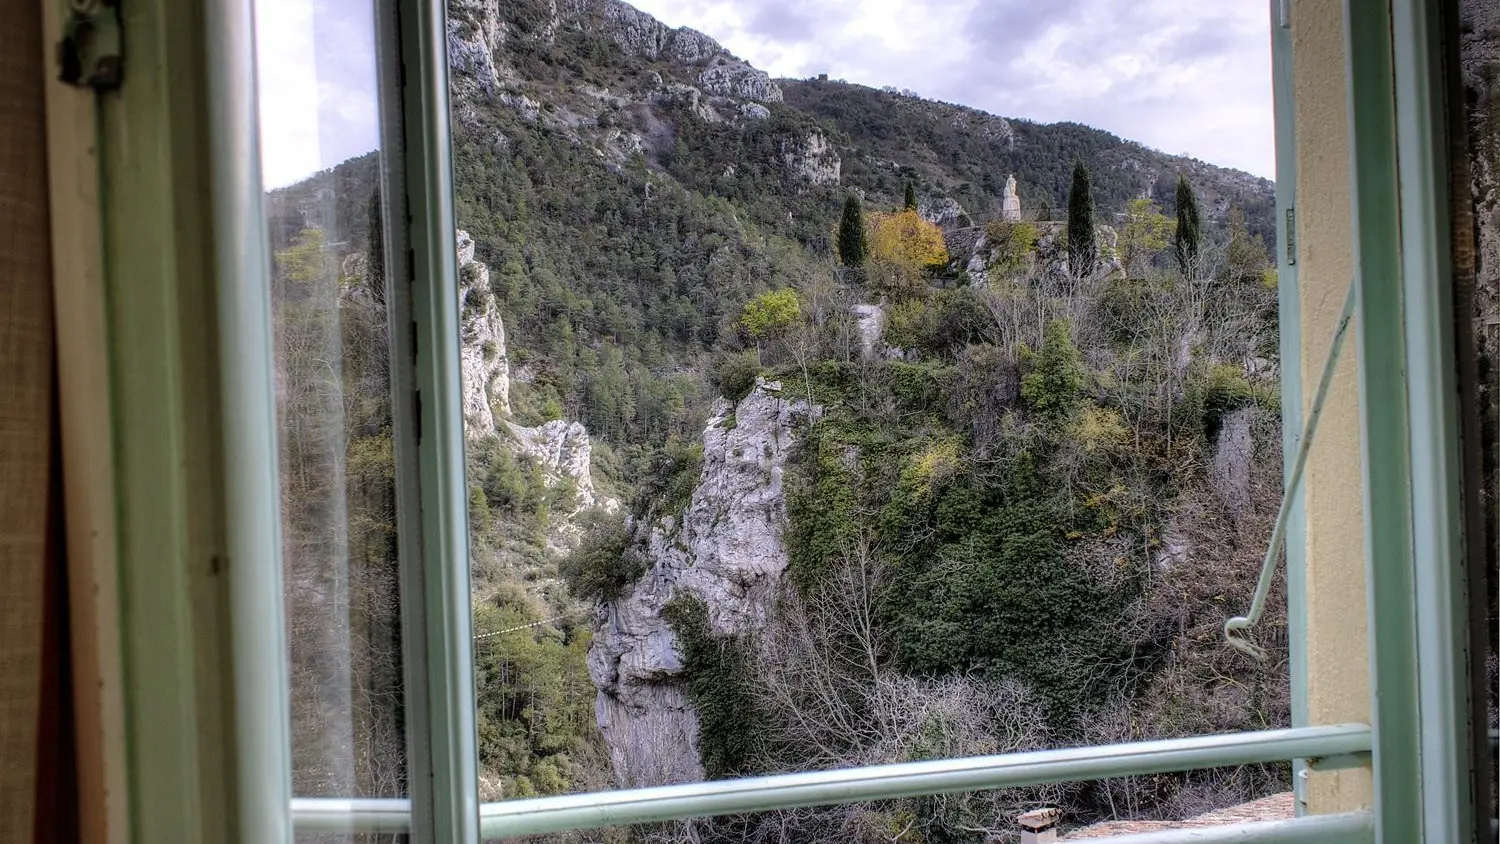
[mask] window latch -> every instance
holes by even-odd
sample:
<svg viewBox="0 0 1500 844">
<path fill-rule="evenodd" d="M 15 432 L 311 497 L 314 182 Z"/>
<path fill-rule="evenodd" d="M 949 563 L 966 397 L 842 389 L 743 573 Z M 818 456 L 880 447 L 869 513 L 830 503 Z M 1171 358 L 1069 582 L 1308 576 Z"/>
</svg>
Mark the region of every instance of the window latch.
<svg viewBox="0 0 1500 844">
<path fill-rule="evenodd" d="M 123 34 L 119 9 L 122 0 L 67 0 L 63 36 L 57 46 L 58 78 L 71 86 L 91 88 L 98 93 L 119 89 L 123 76 Z"/>
</svg>

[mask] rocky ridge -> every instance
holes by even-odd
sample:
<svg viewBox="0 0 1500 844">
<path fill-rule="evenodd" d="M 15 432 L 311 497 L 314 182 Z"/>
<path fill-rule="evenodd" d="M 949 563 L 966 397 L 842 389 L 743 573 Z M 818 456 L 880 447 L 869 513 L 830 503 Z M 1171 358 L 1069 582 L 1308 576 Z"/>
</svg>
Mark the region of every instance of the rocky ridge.
<svg viewBox="0 0 1500 844">
<path fill-rule="evenodd" d="M 763 121 L 771 116 L 767 106 L 784 101 L 782 89 L 768 74 L 735 57 L 711 37 L 687 27 L 673 28 L 620 0 L 538 0 L 542 20 L 530 21 L 524 32 L 507 23 L 496 0 L 456 0 L 449 5 L 448 45 L 456 119 L 465 125 L 491 133 L 499 146 L 507 142 L 502 131 L 485 123 L 476 103 L 490 103 L 512 110 L 524 123 L 543 123 L 564 130 L 618 166 L 635 154 L 652 152 L 648 125 L 662 122 L 662 115 L 652 114 L 642 124 L 628 128 L 608 124 L 608 112 L 682 104 L 698 119 L 711 123 Z M 524 39 L 533 45 L 552 46 L 563 31 L 591 32 L 603 37 L 627 57 L 643 60 L 658 68 L 618 90 L 579 87 L 584 96 L 557 103 L 556 91 L 542 90 L 514 67 L 507 54 Z M 839 173 L 837 154 L 819 132 L 783 150 L 789 172 L 816 184 L 837 184 Z"/>
<path fill-rule="evenodd" d="M 688 595 L 704 600 L 715 635 L 742 636 L 766 625 L 788 558 L 782 537 L 787 518 L 782 476 L 798 436 L 821 412 L 802 400 L 783 397 L 780 383 L 759 379 L 754 389 L 736 404 L 720 398 L 703 433 L 703 466 L 687 508 L 649 525 L 636 525 L 635 534 L 651 564 L 643 576 L 615 600 L 598 609 L 588 662 L 591 679 L 599 690 L 595 714 L 610 751 L 617 782 L 626 788 L 702 779 L 704 772 L 698 753 L 698 719 L 687 696 L 681 649 L 663 611 L 673 596 Z"/>
<path fill-rule="evenodd" d="M 589 433 L 581 423 L 556 419 L 530 428 L 508 420 L 511 410 L 509 395 L 510 371 L 503 320 L 489 282 L 489 268 L 475 258 L 475 242 L 467 231 L 456 231 L 461 316 L 460 323 L 463 404 L 466 434 L 471 440 L 503 435 L 515 452 L 538 463 L 549 485 L 571 483 L 575 489 L 574 512 L 597 506 L 613 511 L 619 508 L 619 502 L 597 492 L 591 472 L 592 445 Z M 566 523 L 559 527 L 564 535 L 572 534 Z"/>
</svg>

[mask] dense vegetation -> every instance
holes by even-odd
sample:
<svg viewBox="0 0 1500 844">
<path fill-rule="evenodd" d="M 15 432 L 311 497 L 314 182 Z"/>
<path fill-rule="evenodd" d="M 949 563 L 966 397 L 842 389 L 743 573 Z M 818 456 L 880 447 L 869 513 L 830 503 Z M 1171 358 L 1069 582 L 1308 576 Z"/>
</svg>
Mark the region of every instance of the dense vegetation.
<svg viewBox="0 0 1500 844">
<path fill-rule="evenodd" d="M 1150 151 L 1077 123 L 1041 126 L 829 80 L 788 81 L 764 120 L 707 122 L 682 101 L 650 101 L 651 75 L 694 81 L 671 62 L 628 55 L 587 25 L 540 36 L 546 1 L 500 3 L 515 90 L 534 98 L 539 118 L 491 94 L 463 99 L 453 125 L 458 221 L 476 240 L 506 327 L 514 423 L 580 420 L 592 434 L 594 479 L 630 513 L 579 512 L 574 496 L 501 434 L 469 443 L 479 734 L 484 799 L 609 787 L 610 762 L 593 720 L 594 689 L 587 676 L 590 612 L 625 595 L 650 564 L 642 531 L 682 512 L 700 478 L 702 426 L 716 397 L 739 401 L 765 375 L 824 410 L 799 444 L 786 477 L 788 567 L 775 626 L 743 638 L 714 635 L 701 602 L 684 595 L 666 607 L 701 730 L 702 765 L 711 777 L 1267 726 L 1287 720 L 1284 664 L 1248 664 L 1218 644 L 1218 625 L 1247 599 L 1277 484 L 1274 287 L 1267 257 L 1272 205 L 1263 183 Z M 321 531 L 333 516 L 307 504 L 343 494 L 357 519 L 354 628 L 370 633 L 343 699 L 318 700 L 317 626 L 329 611 L 310 593 L 291 602 L 303 638 L 296 728 L 311 741 L 352 698 L 385 754 L 399 747 L 400 698 L 377 692 L 398 684 L 389 413 L 369 398 L 385 391 L 381 283 L 350 297 L 348 282 L 380 275 L 370 209 L 378 164 L 373 153 L 278 194 L 272 202 L 286 378 L 307 388 L 288 397 L 283 418 L 324 411 L 338 428 L 299 428 L 283 437 L 288 486 L 289 570 L 316 585 L 335 567 Z M 1188 813 L 1285 786 L 1283 770 L 1256 767 L 1226 774 L 1140 778 L 1090 786 L 919 800 L 697 825 L 692 838 L 977 842 L 1028 800 L 1061 803 L 1076 817 Z M 1076 235 L 1059 224 L 1077 173 L 1100 226 L 1096 266 L 1062 261 Z M 788 170 L 785 153 L 815 132 L 829 139 L 843 166 L 836 183 L 807 181 Z M 853 304 L 879 304 L 886 319 L 882 344 L 866 355 L 850 315 Z M 1016 174 L 1028 220 L 996 220 L 1006 174 Z M 318 363 L 335 346 L 355 362 L 339 371 L 338 415 Z M 964 212 L 938 226 L 923 212 L 950 197 Z M 1252 450 L 1227 454 L 1223 428 L 1247 434 Z M 1225 461 L 1255 481 L 1226 493 Z M 641 148 L 610 147 L 621 131 L 639 133 Z M 296 291 L 316 276 L 317 308 Z M 372 795 L 401 786 L 372 780 Z"/>
</svg>

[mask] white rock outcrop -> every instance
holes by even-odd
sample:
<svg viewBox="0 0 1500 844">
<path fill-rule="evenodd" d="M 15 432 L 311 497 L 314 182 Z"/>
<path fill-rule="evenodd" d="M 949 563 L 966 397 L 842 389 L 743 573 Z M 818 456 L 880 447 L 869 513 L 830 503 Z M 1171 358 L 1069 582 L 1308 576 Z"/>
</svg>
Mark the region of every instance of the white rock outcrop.
<svg viewBox="0 0 1500 844">
<path fill-rule="evenodd" d="M 548 485 L 570 482 L 575 489 L 574 512 L 597 506 L 613 512 L 619 508 L 619 501 L 601 494 L 594 484 L 591 471 L 592 444 L 589 433 L 581 423 L 555 420 L 533 427 L 522 426 L 505 419 L 512 413 L 509 393 L 511 377 L 505 333 L 498 305 L 490 288 L 488 267 L 475 259 L 475 242 L 467 231 L 456 231 L 459 285 L 462 387 L 466 437 L 476 440 L 507 433 L 514 452 L 537 463 Z M 558 529 L 566 533 L 573 528 L 563 519 Z M 569 538 L 559 534 L 558 541 Z"/>
<path fill-rule="evenodd" d="M 447 43 L 449 67 L 453 83 L 463 95 L 471 95 L 476 91 L 491 95 L 504 76 L 494 57 L 505 43 L 506 34 L 499 18 L 499 0 L 455 0 L 449 7 L 447 22 Z M 455 95 L 455 100 L 464 99 Z"/>
<path fill-rule="evenodd" d="M 720 60 L 700 73 L 698 81 L 703 90 L 714 95 L 763 103 L 778 103 L 783 101 L 783 92 L 767 73 L 737 60 Z"/>
<path fill-rule="evenodd" d="M 740 113 L 743 118 L 753 121 L 761 121 L 769 119 L 771 115 L 770 110 L 760 103 L 752 102 L 747 102 L 740 105 Z"/>
<path fill-rule="evenodd" d="M 814 131 L 797 140 L 783 140 L 781 144 L 781 155 L 784 166 L 793 177 L 803 179 L 814 185 L 838 185 L 841 173 L 841 160 L 833 146 L 822 132 Z"/>
<path fill-rule="evenodd" d="M 696 780 L 704 776 L 698 754 L 698 721 L 684 689 L 682 657 L 675 634 L 662 613 L 669 600 L 678 595 L 694 595 L 706 604 L 715 635 L 742 635 L 764 626 L 788 558 L 782 539 L 787 517 L 782 478 L 787 460 L 802 431 L 819 413 L 803 401 L 782 397 L 780 383 L 760 381 L 736 406 L 721 398 L 704 432 L 703 463 L 698 483 L 685 510 L 650 527 L 644 539 L 650 566 L 644 576 L 598 612 L 588 661 L 590 675 L 598 691 L 596 719 L 608 745 L 618 784 L 633 787 Z"/>
<path fill-rule="evenodd" d="M 879 358 L 879 351 L 882 340 L 885 321 L 885 313 L 883 308 L 876 304 L 854 304 L 850 309 L 855 319 L 861 343 L 861 352 L 864 360 L 875 360 Z"/>
<path fill-rule="evenodd" d="M 490 283 L 488 267 L 475 259 L 475 242 L 467 231 L 458 230 L 457 242 L 463 405 L 467 435 L 471 437 L 484 437 L 497 433 L 497 412 L 502 416 L 510 414 L 509 388 L 510 372 L 503 322 Z"/>
<path fill-rule="evenodd" d="M 658 104 L 683 106 L 695 117 L 705 122 L 712 123 L 721 123 L 725 119 L 718 113 L 701 90 L 695 87 L 680 83 L 666 83 L 652 91 L 648 97 L 650 102 Z"/>
<path fill-rule="evenodd" d="M 517 443 L 519 453 L 534 460 L 542 469 L 545 475 L 553 484 L 565 478 L 574 484 L 577 491 L 575 501 L 578 510 L 599 505 L 611 510 L 617 509 L 619 503 L 613 499 L 602 499 L 595 488 L 591 474 L 592 445 L 589 433 L 582 423 L 554 420 L 535 427 L 525 427 L 513 424 L 506 425 Z"/>
<path fill-rule="evenodd" d="M 727 51 L 711 37 L 690 28 L 671 28 L 652 16 L 620 0 L 605 0 L 601 3 L 596 0 L 571 0 L 564 8 L 565 14 L 577 25 L 586 25 L 588 20 L 597 15 L 601 32 L 628 55 L 653 59 L 667 59 L 689 64 L 701 63 L 717 56 L 727 55 Z"/>
<path fill-rule="evenodd" d="M 942 228 L 952 228 L 958 226 L 967 216 L 963 208 L 955 199 L 945 196 L 922 200 L 919 204 L 918 213 L 923 219 Z"/>
</svg>

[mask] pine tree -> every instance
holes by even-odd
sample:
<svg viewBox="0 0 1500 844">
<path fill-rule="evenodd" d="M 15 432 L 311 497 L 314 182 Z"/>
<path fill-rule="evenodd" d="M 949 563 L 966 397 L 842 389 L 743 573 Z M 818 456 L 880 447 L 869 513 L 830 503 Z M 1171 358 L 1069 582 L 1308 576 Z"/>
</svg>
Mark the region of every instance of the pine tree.
<svg viewBox="0 0 1500 844">
<path fill-rule="evenodd" d="M 904 195 L 904 208 L 908 210 L 917 210 L 917 198 L 914 183 L 908 180 L 905 184 Z"/>
<path fill-rule="evenodd" d="M 1068 201 L 1068 213 L 1067 230 L 1070 267 L 1075 278 L 1082 278 L 1092 274 L 1098 258 L 1093 215 L 1093 202 L 1088 172 L 1081 161 L 1076 161 Z"/>
<path fill-rule="evenodd" d="M 865 229 L 861 202 L 856 194 L 851 193 L 846 196 L 837 237 L 837 249 L 840 262 L 849 267 L 859 267 L 864 265 L 868 252 L 868 244 Z"/>
<path fill-rule="evenodd" d="M 1177 262 L 1184 275 L 1188 274 L 1199 255 L 1201 232 L 1201 223 L 1199 207 L 1196 194 L 1185 178 L 1180 175 L 1176 190 L 1176 229 L 1174 243 Z"/>
</svg>

